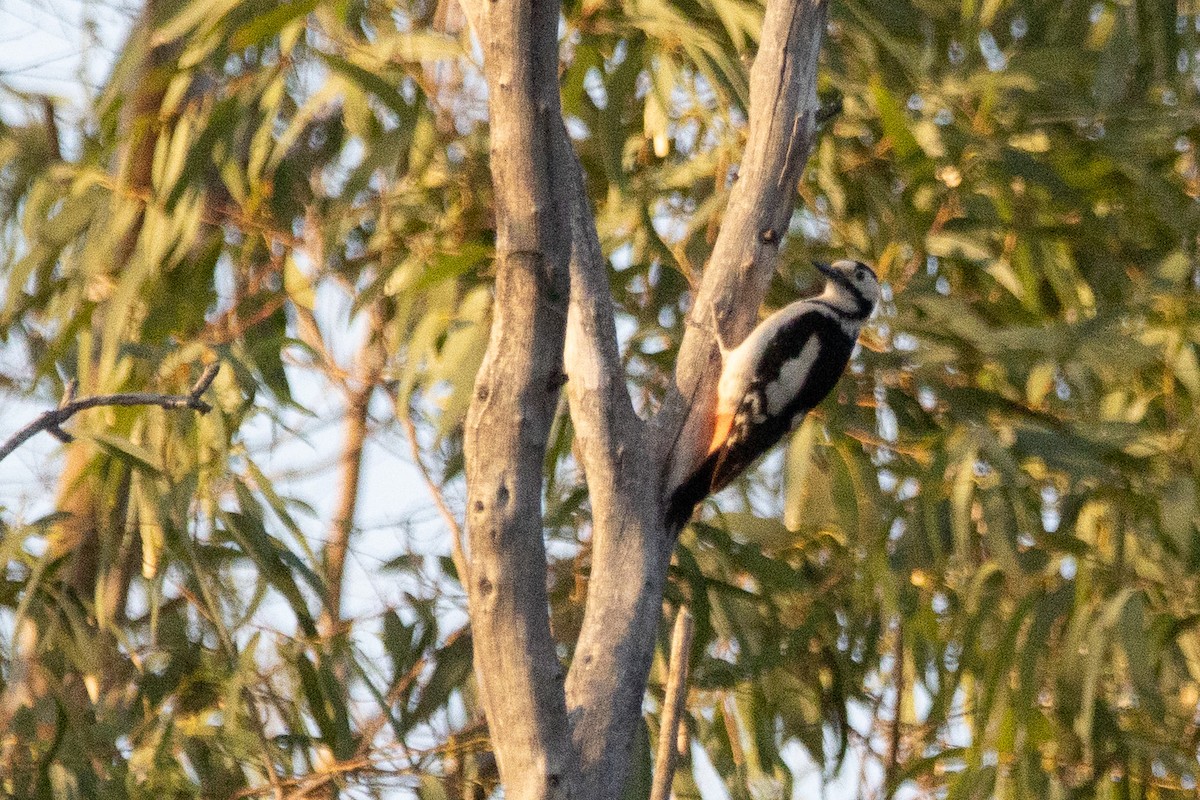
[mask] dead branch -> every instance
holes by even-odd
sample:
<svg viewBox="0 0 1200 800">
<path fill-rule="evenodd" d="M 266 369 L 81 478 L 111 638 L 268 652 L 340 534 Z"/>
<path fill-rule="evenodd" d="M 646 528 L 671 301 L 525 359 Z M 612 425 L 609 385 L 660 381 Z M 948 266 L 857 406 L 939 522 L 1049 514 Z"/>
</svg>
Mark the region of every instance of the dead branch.
<svg viewBox="0 0 1200 800">
<path fill-rule="evenodd" d="M 202 414 L 208 414 L 213 408 L 200 397 L 211 384 L 219 371 L 219 362 L 208 366 L 187 395 L 169 395 L 154 393 L 123 393 L 93 396 L 74 400 L 74 382 L 70 383 L 59 406 L 45 412 L 14 434 L 0 446 L 0 462 L 26 441 L 41 431 L 48 432 L 64 443 L 71 443 L 75 438 L 61 427 L 70 418 L 81 411 L 102 406 L 158 406 L 168 410 L 179 409 L 190 409 Z"/>
<path fill-rule="evenodd" d="M 676 617 L 672 639 L 668 676 L 660 721 L 657 752 L 650 800 L 668 800 L 678 759 L 677 734 L 686 704 L 689 657 L 694 630 L 694 620 L 687 606 L 681 607 Z"/>
</svg>

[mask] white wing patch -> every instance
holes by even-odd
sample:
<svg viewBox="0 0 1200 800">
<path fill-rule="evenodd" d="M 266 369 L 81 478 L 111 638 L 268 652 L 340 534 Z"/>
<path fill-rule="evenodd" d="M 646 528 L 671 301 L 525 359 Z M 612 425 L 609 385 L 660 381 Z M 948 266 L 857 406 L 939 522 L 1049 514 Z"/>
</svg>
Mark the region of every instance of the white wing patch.
<svg viewBox="0 0 1200 800">
<path fill-rule="evenodd" d="M 778 378 L 765 387 L 767 406 L 766 411 L 769 416 L 779 416 L 786 406 L 799 395 L 819 354 L 820 342 L 817 336 L 810 336 L 798 356 L 783 363 Z"/>
<path fill-rule="evenodd" d="M 757 374 L 763 354 L 779 333 L 780 329 L 790 320 L 805 313 L 817 312 L 833 320 L 839 319 L 836 313 L 825 306 L 814 304 L 807 300 L 799 300 L 777 311 L 757 326 L 741 344 L 726 353 L 718 386 L 718 413 L 735 414 L 751 383 Z"/>
</svg>

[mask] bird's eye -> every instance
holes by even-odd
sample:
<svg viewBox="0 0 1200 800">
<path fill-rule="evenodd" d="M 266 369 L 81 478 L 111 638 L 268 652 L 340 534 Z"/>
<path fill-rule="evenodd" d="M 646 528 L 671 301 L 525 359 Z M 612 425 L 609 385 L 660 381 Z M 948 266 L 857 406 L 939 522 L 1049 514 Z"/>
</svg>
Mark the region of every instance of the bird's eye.
<svg viewBox="0 0 1200 800">
<path fill-rule="evenodd" d="M 862 281 L 865 277 L 865 272 L 861 269 L 857 269 L 855 275 L 855 280 Z"/>
</svg>

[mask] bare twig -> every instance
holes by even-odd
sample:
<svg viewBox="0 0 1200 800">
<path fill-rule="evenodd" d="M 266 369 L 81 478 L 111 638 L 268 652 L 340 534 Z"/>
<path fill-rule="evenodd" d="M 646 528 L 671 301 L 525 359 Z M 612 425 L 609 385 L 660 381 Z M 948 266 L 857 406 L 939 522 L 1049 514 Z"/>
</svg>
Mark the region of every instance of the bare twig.
<svg viewBox="0 0 1200 800">
<path fill-rule="evenodd" d="M 402 775 L 414 775 L 418 777 L 429 774 L 417 761 L 411 765 L 385 769 L 375 765 L 377 757 L 364 755 L 361 748 L 349 759 L 332 761 L 307 774 L 293 776 L 280 780 L 280 786 L 290 790 L 286 796 L 289 800 L 297 800 L 308 796 L 335 780 L 363 776 L 394 777 Z M 426 749 L 411 751 L 416 755 L 427 757 L 439 754 L 447 756 L 484 750 L 489 744 L 485 731 L 464 740 L 452 735 L 449 743 Z M 230 800 L 242 800 L 263 795 L 273 791 L 273 786 L 264 784 L 243 788 L 232 795 Z"/>
<path fill-rule="evenodd" d="M 409 442 L 411 456 L 414 466 L 418 469 L 439 512 L 448 527 L 451 538 L 451 556 L 461 584 L 466 588 L 469 584 L 469 565 L 463 545 L 464 536 L 461 526 L 446 501 L 440 488 L 433 479 L 421 456 L 419 442 L 415 425 L 408 414 L 399 415 L 399 420 L 404 429 Z"/>
<path fill-rule="evenodd" d="M 672 639 L 668 677 L 660 721 L 657 753 L 650 800 L 668 800 L 679 755 L 677 735 L 686 701 L 689 658 L 694 629 L 693 617 L 685 605 L 680 609 L 676 617 Z"/>
<path fill-rule="evenodd" d="M 46 431 L 65 443 L 73 442 L 73 436 L 61 428 L 62 424 L 81 411 L 102 406 L 157 406 L 167 409 L 190 409 L 205 415 L 212 410 L 212 406 L 200 399 L 202 394 L 209 387 L 219 371 L 219 362 L 209 366 L 187 395 L 168 395 L 153 393 L 123 393 L 92 396 L 74 401 L 74 383 L 69 383 L 60 407 L 43 413 L 0 445 L 0 462 L 23 443 L 39 432 Z"/>
<path fill-rule="evenodd" d="M 369 758 L 355 758 L 350 760 L 335 762 L 326 766 L 319 772 L 282 779 L 276 778 L 272 783 L 244 788 L 232 795 L 232 800 L 240 800 L 272 793 L 279 800 L 289 796 L 295 800 L 309 796 L 315 791 L 322 788 L 339 778 L 359 773 L 376 771 Z"/>
</svg>

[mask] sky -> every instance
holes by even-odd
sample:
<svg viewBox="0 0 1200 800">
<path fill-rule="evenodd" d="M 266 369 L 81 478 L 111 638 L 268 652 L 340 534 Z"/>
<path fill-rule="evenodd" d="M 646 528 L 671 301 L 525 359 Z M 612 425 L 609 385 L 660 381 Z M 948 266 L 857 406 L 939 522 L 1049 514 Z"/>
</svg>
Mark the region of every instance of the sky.
<svg viewBox="0 0 1200 800">
<path fill-rule="evenodd" d="M 52 96 L 64 121 L 78 120 L 80 108 L 102 83 L 127 32 L 133 7 L 117 3 L 86 0 L 0 0 L 0 84 L 21 93 Z M 321 537 L 315 524 L 330 519 L 336 495 L 324 465 L 335 459 L 341 445 L 339 397 L 298 369 L 289 371 L 299 401 L 313 413 L 311 417 L 297 414 L 286 422 L 295 434 L 271 426 L 261 418 L 245 431 L 268 474 L 289 475 L 287 489 L 315 508 L 314 538 Z M 396 494 L 395 485 L 420 486 L 418 475 L 395 439 L 381 442 L 376 438 L 368 445 L 363 480 L 362 511 L 357 520 L 367 532 L 355 549 L 359 558 L 351 560 L 347 614 L 357 614 L 379 607 L 377 592 L 365 591 L 367 573 L 408 543 L 395 535 L 398 524 L 432 519 L 424 492 Z M 42 434 L 27 442 L 0 466 L 0 486 L 8 511 L 27 521 L 49 512 L 62 449 L 52 437 Z M 350 300 L 333 290 L 320 293 L 316 313 L 323 328 L 336 334 L 334 352 L 345 359 L 351 353 L 362 326 L 348 324 Z M 0 394 L 0 439 L 6 438 L 38 414 L 53 398 L 41 398 L 42 403 Z M 20 351 L 0 347 L 0 363 L 6 374 L 24 374 Z M 23 112 L 13 97 L 0 90 L 0 118 L 15 119 Z M 376 403 L 371 408 L 376 419 L 387 418 L 387 404 Z M 378 530 L 391 530 L 391 542 L 379 542 Z M 431 542 L 417 541 L 417 546 L 432 549 Z M 72 126 L 66 123 L 60 127 L 66 136 Z"/>
<path fill-rule="evenodd" d="M 22 93 L 54 96 L 64 131 L 69 131 L 88 99 L 98 89 L 126 35 L 135 3 L 103 0 L 0 0 L 0 86 Z M 373 617 L 404 602 L 402 585 L 377 570 L 388 559 L 406 550 L 438 555 L 448 552 L 444 528 L 399 435 L 370 437 L 366 450 L 357 523 L 361 531 L 347 561 L 345 613 L 349 617 Z M 333 513 L 337 485 L 332 465 L 340 450 L 342 405 L 338 396 L 303 370 L 290 370 L 295 397 L 312 415 L 295 414 L 285 427 L 274 426 L 262 416 L 243 430 L 266 474 L 281 478 L 281 493 L 301 498 L 317 512 L 312 518 L 298 520 L 316 548 Z M 56 476 L 61 464 L 61 445 L 47 434 L 38 434 L 0 465 L 0 506 L 7 520 L 31 521 L 51 511 Z M 837 799 L 859 797 L 863 762 L 852 754 L 838 777 L 823 787 L 816 766 L 797 745 L 785 751 L 797 774 L 792 797 Z M 316 312 L 319 323 L 332 335 L 335 353 L 348 360 L 362 327 L 350 322 L 350 298 L 332 288 L 318 292 Z M 0 442 L 54 402 L 54 398 L 23 399 L 0 393 Z M 727 794 L 698 748 L 692 750 L 705 800 L 724 800 Z M 21 354 L 0 344 L 0 371 L 21 376 Z M 0 87 L 0 119 L 15 121 L 22 112 L 13 95 Z M 383 654 L 377 638 L 368 629 L 359 636 L 359 645 L 369 653 Z M 372 418 L 387 421 L 392 411 L 379 395 L 372 406 Z M 462 623 L 462 604 L 447 608 L 447 631 Z M 880 771 L 868 763 L 867 784 L 878 785 Z M 851 719 L 860 730 L 864 725 L 864 714 L 852 713 Z M 267 622 L 277 610 L 268 604 L 261 613 Z M 0 642 L 8 637 L 6 621 L 0 619 Z"/>
<path fill-rule="evenodd" d="M 82 101 L 88 88 L 95 89 L 110 67 L 113 56 L 123 41 L 130 14 L 121 0 L 99 3 L 88 0 L 3 0 L 0 4 L 0 73 L 4 84 L 19 91 L 49 95 L 72 101 Z M 11 104 L 2 103 L 0 109 L 11 114 Z"/>
</svg>

